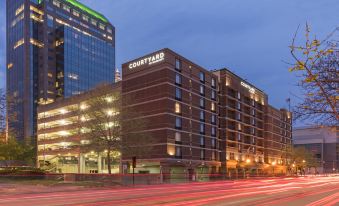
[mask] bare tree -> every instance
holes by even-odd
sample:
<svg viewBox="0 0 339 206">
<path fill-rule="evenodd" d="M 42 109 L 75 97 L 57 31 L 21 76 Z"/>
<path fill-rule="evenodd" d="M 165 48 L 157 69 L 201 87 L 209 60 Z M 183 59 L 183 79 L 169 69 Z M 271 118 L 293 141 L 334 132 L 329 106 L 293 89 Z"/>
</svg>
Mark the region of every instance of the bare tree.
<svg viewBox="0 0 339 206">
<path fill-rule="evenodd" d="M 339 45 L 338 38 L 339 26 L 324 39 L 320 40 L 315 37 L 311 39 L 310 34 L 311 34 L 309 25 L 306 23 L 305 30 L 305 42 L 300 45 L 296 43 L 297 41 L 298 28 L 293 38 L 290 50 L 292 56 L 295 62 L 291 65 L 290 72 L 296 72 L 300 78 L 298 85 L 302 88 L 303 94 L 302 102 L 295 106 L 293 110 L 295 119 L 304 120 L 308 119 L 318 124 L 332 126 L 338 125 L 339 121 L 339 86 Z"/>
<path fill-rule="evenodd" d="M 136 132 L 145 127 L 145 122 L 137 119 L 133 119 L 134 113 L 127 108 L 122 108 L 122 96 L 118 93 L 108 94 L 101 96 L 93 96 L 81 106 L 80 115 L 80 120 L 79 122 L 82 133 L 82 139 L 88 141 L 88 144 L 82 147 L 83 152 L 94 151 L 98 153 L 105 153 L 107 160 L 108 173 L 111 174 L 111 165 L 112 157 L 122 153 L 127 154 L 135 153 L 137 155 L 146 148 L 142 142 L 135 142 L 130 144 L 138 138 L 142 139 L 143 134 Z"/>
</svg>

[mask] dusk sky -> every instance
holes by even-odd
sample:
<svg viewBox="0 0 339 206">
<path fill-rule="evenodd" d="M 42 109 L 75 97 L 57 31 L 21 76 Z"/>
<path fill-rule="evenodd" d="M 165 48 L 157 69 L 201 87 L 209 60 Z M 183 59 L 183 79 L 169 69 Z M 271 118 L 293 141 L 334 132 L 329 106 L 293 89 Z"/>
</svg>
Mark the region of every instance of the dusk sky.
<svg viewBox="0 0 339 206">
<path fill-rule="evenodd" d="M 269 95 L 269 103 L 277 107 L 287 107 L 286 98 L 291 97 L 293 102 L 297 101 L 291 93 L 296 94 L 300 93 L 295 85 L 297 80 L 294 75 L 288 72 L 287 65 L 282 61 L 291 61 L 288 47 L 295 31 L 299 24 L 304 25 L 306 21 L 310 24 L 314 33 L 320 38 L 331 32 L 339 23 L 339 0 L 262 0 L 258 1 L 250 0 L 235 1 L 225 0 L 110 0 L 81 0 L 81 2 L 105 15 L 116 28 L 116 66 L 121 69 L 121 64 L 127 61 L 165 47 L 169 48 L 207 69 L 215 69 L 226 67 L 255 85 L 264 91 Z M 1 30 L 0 59 L 0 87 L 4 87 L 5 83 L 5 0 L 0 1 L 0 26 Z"/>
</svg>

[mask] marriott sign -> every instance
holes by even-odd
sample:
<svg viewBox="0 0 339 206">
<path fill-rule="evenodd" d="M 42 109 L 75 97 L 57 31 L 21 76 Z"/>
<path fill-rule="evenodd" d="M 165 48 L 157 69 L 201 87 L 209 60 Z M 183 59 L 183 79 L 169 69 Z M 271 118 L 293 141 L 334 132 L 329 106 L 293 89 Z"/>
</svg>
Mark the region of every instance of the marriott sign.
<svg viewBox="0 0 339 206">
<path fill-rule="evenodd" d="M 147 57 L 131 63 L 129 65 L 129 69 L 133 69 L 138 67 L 141 66 L 146 65 L 150 65 L 163 61 L 165 57 L 165 53 L 163 52 L 159 52 L 161 53 L 158 53 L 152 56 Z"/>
</svg>

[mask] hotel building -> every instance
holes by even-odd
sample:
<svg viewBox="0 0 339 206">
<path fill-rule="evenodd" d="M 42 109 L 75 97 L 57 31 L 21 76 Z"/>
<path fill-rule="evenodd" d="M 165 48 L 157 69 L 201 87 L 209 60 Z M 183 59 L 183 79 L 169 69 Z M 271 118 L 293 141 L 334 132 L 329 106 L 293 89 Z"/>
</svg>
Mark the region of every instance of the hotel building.
<svg viewBox="0 0 339 206">
<path fill-rule="evenodd" d="M 152 150 L 146 154 L 137 156 L 136 172 L 145 173 L 160 173 L 169 174 L 173 178 L 183 176 L 191 178 L 207 174 L 219 174 L 228 175 L 245 171 L 249 173 L 269 173 L 274 166 L 276 172 L 285 172 L 287 163 L 286 158 L 287 149 L 291 143 L 291 116 L 288 111 L 275 109 L 268 104 L 268 96 L 258 88 L 226 69 L 209 71 L 167 48 L 156 52 L 128 62 L 122 65 L 122 74 L 121 89 L 122 97 L 130 99 L 122 106 L 137 112 L 135 118 L 145 120 L 147 126 L 140 133 L 153 137 Z M 54 151 L 53 147 L 43 142 L 41 138 L 47 134 L 46 130 L 38 129 L 39 160 L 43 160 L 45 155 L 54 154 L 55 161 L 63 156 L 70 158 L 80 158 L 79 155 L 70 157 L 71 152 Z M 49 105 L 43 105 L 39 107 L 39 120 L 39 124 L 49 124 L 49 121 L 57 121 L 63 118 L 61 115 L 49 120 L 40 116 L 53 111 L 59 111 L 62 107 L 56 102 Z M 127 172 L 131 164 L 132 156 L 122 153 L 122 168 L 128 168 L 120 172 Z M 66 140 L 59 138 L 61 129 L 56 128 L 53 132 L 55 132 L 55 144 L 60 144 Z M 71 105 L 66 98 L 62 103 Z M 78 96 L 85 99 L 86 93 Z M 98 170 L 99 174 L 106 171 Z M 74 168 L 74 172 L 81 170 Z M 139 146 L 137 141 L 134 146 Z M 120 84 L 113 87 L 118 88 Z M 84 167 L 79 164 L 79 168 Z"/>
<path fill-rule="evenodd" d="M 7 22 L 7 93 L 10 99 L 14 99 L 13 106 L 8 107 L 8 114 L 16 114 L 15 120 L 9 117 L 8 125 L 10 131 L 15 131 L 14 136 L 20 141 L 26 140 L 31 141 L 35 139 L 37 126 L 36 122 L 37 116 L 37 106 L 54 102 L 58 98 L 69 97 L 86 91 L 102 83 L 113 83 L 115 68 L 115 28 L 103 15 L 74 0 L 6 0 Z"/>
</svg>

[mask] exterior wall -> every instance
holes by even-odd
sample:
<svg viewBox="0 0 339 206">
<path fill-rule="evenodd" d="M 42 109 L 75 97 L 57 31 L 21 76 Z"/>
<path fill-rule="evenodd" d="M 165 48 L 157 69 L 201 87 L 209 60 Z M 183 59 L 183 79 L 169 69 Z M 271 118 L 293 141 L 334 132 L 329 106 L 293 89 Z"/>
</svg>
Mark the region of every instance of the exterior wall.
<svg viewBox="0 0 339 206">
<path fill-rule="evenodd" d="M 53 102 L 57 97 L 61 97 L 65 95 L 64 91 L 70 91 L 71 95 L 86 91 L 101 83 L 114 83 L 115 54 L 115 29 L 103 16 L 93 11 L 89 13 L 85 6 L 80 6 L 79 2 L 72 0 L 44 0 L 42 1 L 22 0 L 15 1 L 7 0 L 7 89 L 9 100 L 14 99 L 13 106 L 9 108 L 8 114 L 16 113 L 16 120 L 9 118 L 9 131 L 15 131 L 14 135 L 19 140 L 23 140 L 34 141 L 36 136 L 36 116 L 38 104 L 47 104 Z M 74 39 L 70 42 L 70 38 L 57 39 L 57 31 L 62 25 L 79 33 L 73 35 Z M 80 39 L 85 42 L 87 36 L 91 44 L 95 38 L 93 46 L 89 48 L 86 44 L 75 40 Z M 58 50 L 61 45 L 71 49 L 73 52 L 62 51 L 62 56 Z M 69 72 L 71 67 L 75 67 L 79 70 Z M 91 56 L 85 55 L 91 52 Z M 92 71 L 93 67 L 97 70 Z M 76 88 L 72 87 L 76 84 Z"/>
<path fill-rule="evenodd" d="M 156 141 L 156 145 L 152 147 L 152 152 L 146 156 L 137 157 L 141 165 L 144 165 L 146 170 L 153 171 L 145 162 L 152 162 L 153 168 L 161 168 L 171 174 L 188 173 L 192 175 L 197 172 L 197 167 L 201 168 L 206 167 L 217 172 L 220 166 L 218 138 L 217 97 L 218 88 L 217 77 L 211 73 L 168 49 L 164 49 L 154 53 L 126 63 L 122 67 L 122 92 L 124 97 L 133 100 L 124 105 L 141 114 L 136 118 L 141 118 L 150 123 L 145 130 L 140 132 L 147 133 Z M 156 58 L 157 54 L 159 59 L 151 62 L 147 59 L 151 57 Z M 123 155 L 123 159 L 127 162 L 132 158 Z M 214 87 L 212 84 L 212 77 L 214 80 Z M 200 80 L 200 75 L 205 77 Z M 200 105 L 201 100 L 205 105 Z M 181 123 L 176 125 L 176 122 Z"/>
<path fill-rule="evenodd" d="M 319 165 L 318 171 L 327 173 L 331 172 L 338 171 L 339 167 L 339 127 L 304 127 L 302 128 L 296 128 L 293 133 L 293 143 L 295 147 L 304 147 L 311 152 L 318 161 Z"/>
<path fill-rule="evenodd" d="M 98 154 L 93 152 L 83 153 L 80 150 L 80 146 L 83 142 L 85 140 L 79 127 L 79 121 L 81 121 L 80 111 L 84 103 L 91 98 L 103 96 L 109 94 L 121 93 L 121 84 L 117 83 L 98 87 L 88 92 L 65 99 L 61 99 L 47 105 L 42 105 L 38 107 L 38 133 L 37 137 L 38 143 L 38 167 L 44 167 L 52 172 L 75 173 L 88 173 L 92 172 L 107 173 L 106 160 L 104 152 Z M 114 158 L 117 163 L 112 165 L 112 173 L 119 173 L 119 157 Z"/>
</svg>

